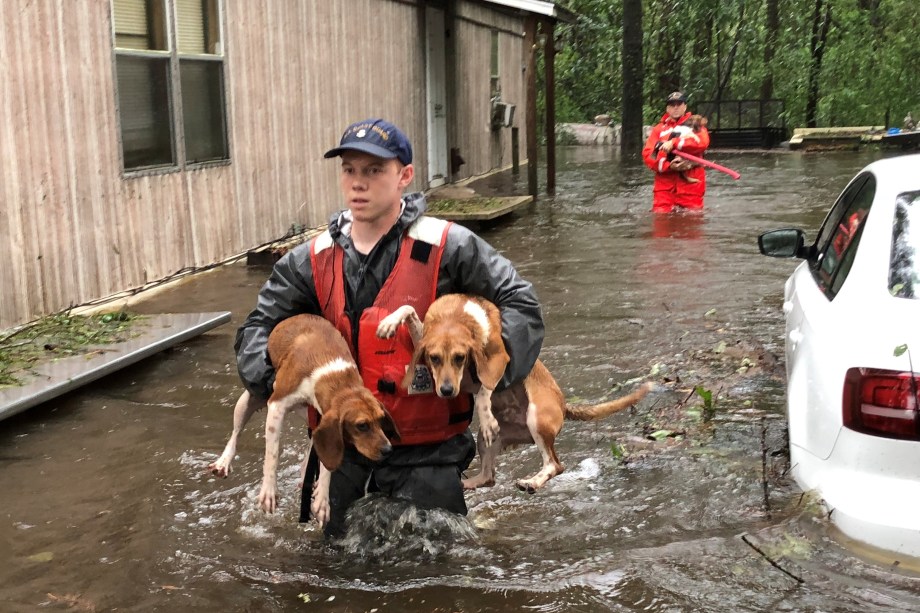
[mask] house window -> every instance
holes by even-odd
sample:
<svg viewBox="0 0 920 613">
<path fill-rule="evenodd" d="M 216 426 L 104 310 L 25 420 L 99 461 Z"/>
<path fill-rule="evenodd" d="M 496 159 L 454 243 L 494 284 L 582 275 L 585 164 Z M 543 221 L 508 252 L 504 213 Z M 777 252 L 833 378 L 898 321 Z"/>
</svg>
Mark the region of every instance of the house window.
<svg viewBox="0 0 920 613">
<path fill-rule="evenodd" d="M 183 167 L 188 165 L 229 159 L 226 119 L 223 48 L 220 33 L 219 0 L 113 0 L 113 16 L 118 102 L 124 165 L 126 171 L 160 167 Z"/>
<path fill-rule="evenodd" d="M 500 82 L 499 41 L 499 32 L 495 30 L 491 30 L 490 75 L 490 98 L 500 98 L 501 90 Z"/>
</svg>

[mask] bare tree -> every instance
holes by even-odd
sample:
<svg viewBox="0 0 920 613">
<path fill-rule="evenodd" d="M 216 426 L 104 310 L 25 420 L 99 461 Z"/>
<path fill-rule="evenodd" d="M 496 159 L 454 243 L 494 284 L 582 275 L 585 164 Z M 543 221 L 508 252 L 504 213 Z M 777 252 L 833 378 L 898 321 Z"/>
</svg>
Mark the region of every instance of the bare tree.
<svg viewBox="0 0 920 613">
<path fill-rule="evenodd" d="M 769 99 L 773 98 L 774 92 L 774 73 L 773 62 L 779 31 L 779 0 L 766 0 L 766 24 L 764 44 L 764 64 L 766 71 L 761 87 L 761 99 Z"/>
<path fill-rule="evenodd" d="M 623 46 L 622 75 L 623 79 L 621 151 L 626 155 L 630 154 L 638 155 L 643 142 L 643 82 L 644 78 L 643 57 L 642 0 L 623 0 L 623 33 L 622 42 Z"/>
<path fill-rule="evenodd" d="M 819 88 L 819 81 L 821 66 L 832 18 L 832 11 L 831 0 L 827 0 L 826 5 L 823 0 L 815 0 L 815 6 L 812 19 L 812 32 L 810 45 L 811 59 L 808 80 L 808 92 L 805 115 L 806 127 L 812 128 L 817 127 L 817 107 L 820 95 Z"/>
</svg>

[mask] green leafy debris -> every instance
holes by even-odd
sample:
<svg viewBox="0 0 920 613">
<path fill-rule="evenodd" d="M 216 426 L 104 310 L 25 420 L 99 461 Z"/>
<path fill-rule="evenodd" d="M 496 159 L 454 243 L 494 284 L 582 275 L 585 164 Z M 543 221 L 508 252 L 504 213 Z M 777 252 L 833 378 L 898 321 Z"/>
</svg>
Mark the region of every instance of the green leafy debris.
<svg viewBox="0 0 920 613">
<path fill-rule="evenodd" d="M 461 199 L 433 199 L 428 201 L 427 212 L 431 214 L 458 213 L 469 213 L 482 212 L 498 208 L 504 205 L 506 202 L 498 198 L 476 197 Z"/>
<path fill-rule="evenodd" d="M 124 341 L 135 335 L 131 330 L 142 317 L 122 311 L 103 313 L 86 316 L 76 315 L 66 312 L 49 316 L 12 331 L 8 331 L 0 337 L 0 387 L 21 385 L 23 376 L 42 362 L 89 353 L 99 346 Z"/>
</svg>

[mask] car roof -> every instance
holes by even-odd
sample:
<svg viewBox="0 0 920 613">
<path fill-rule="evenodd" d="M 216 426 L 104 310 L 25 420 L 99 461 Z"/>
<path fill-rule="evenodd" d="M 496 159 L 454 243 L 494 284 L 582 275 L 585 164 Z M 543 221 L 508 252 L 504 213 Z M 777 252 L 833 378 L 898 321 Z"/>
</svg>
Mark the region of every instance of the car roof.
<svg viewBox="0 0 920 613">
<path fill-rule="evenodd" d="M 876 161 L 866 166 L 862 171 L 871 171 L 880 179 L 885 181 L 896 180 L 900 186 L 895 188 L 901 191 L 920 188 L 920 153 L 887 158 Z"/>
</svg>

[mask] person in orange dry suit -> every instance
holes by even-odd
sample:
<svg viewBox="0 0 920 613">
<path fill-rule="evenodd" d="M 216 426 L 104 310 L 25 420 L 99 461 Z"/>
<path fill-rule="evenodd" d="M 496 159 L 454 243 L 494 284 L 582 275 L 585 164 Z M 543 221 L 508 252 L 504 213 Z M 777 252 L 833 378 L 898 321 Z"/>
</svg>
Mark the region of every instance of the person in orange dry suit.
<svg viewBox="0 0 920 613">
<path fill-rule="evenodd" d="M 675 149 L 700 157 L 708 147 L 710 140 L 705 124 L 690 128 L 692 115 L 687 111 L 686 96 L 681 92 L 672 92 L 667 99 L 667 110 L 658 124 L 652 128 L 642 152 L 643 161 L 655 174 L 652 211 L 658 213 L 670 213 L 677 207 L 702 210 L 705 191 L 705 169 L 676 156 L 671 151 Z"/>
</svg>

